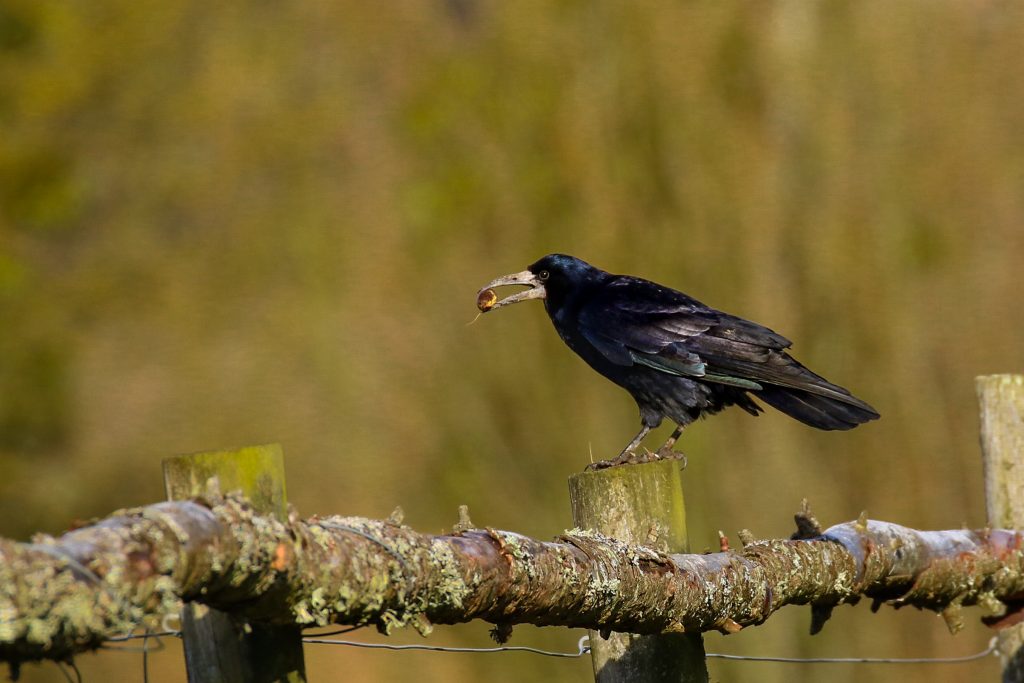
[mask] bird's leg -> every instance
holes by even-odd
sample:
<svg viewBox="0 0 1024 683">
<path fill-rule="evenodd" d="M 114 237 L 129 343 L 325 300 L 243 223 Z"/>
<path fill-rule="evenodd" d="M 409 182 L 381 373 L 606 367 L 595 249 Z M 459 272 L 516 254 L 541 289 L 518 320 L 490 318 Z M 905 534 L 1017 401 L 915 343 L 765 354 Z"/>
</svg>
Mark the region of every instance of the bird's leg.
<svg viewBox="0 0 1024 683">
<path fill-rule="evenodd" d="M 686 456 L 682 453 L 675 451 L 673 447 L 685 428 L 682 424 L 677 426 L 664 444 L 660 447 L 656 453 L 659 458 L 664 459 L 683 459 L 685 468 Z"/>
<path fill-rule="evenodd" d="M 627 458 L 636 449 L 652 428 L 644 424 L 638 433 L 616 458 L 615 460 L 621 460 Z"/>
<path fill-rule="evenodd" d="M 633 462 L 633 452 L 653 427 L 644 424 L 639 432 L 617 457 L 613 459 L 596 462 L 587 466 L 586 470 L 595 470 L 628 463 Z"/>
<path fill-rule="evenodd" d="M 666 450 L 671 450 L 682 433 L 684 428 L 682 425 L 678 425 L 660 449 L 659 452 Z"/>
</svg>

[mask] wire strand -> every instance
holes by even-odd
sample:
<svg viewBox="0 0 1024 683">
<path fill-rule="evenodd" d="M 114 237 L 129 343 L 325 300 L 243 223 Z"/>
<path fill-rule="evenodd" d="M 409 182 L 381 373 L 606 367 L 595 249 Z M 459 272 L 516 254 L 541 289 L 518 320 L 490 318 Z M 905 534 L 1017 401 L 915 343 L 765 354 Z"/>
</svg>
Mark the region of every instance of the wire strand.
<svg viewBox="0 0 1024 683">
<path fill-rule="evenodd" d="M 163 643 L 159 639 L 162 637 L 176 637 L 180 638 L 183 634 L 179 631 L 168 630 L 157 632 L 149 632 L 137 634 L 129 634 L 107 639 L 106 642 L 123 642 L 132 640 L 152 638 L 157 640 L 158 648 L 149 650 L 152 652 L 164 648 Z M 103 644 L 104 649 L 142 652 L 142 648 L 129 646 L 123 647 L 111 647 Z"/>
<path fill-rule="evenodd" d="M 589 636 L 585 635 L 578 640 L 576 652 L 559 652 L 524 646 L 498 646 L 490 648 L 453 647 L 433 645 L 374 643 L 328 638 L 324 636 L 347 633 L 364 627 L 354 626 L 348 628 L 302 637 L 302 642 L 310 644 L 337 645 L 369 649 L 397 651 L 419 651 L 461 653 L 478 653 L 523 652 L 556 658 L 578 658 L 590 653 Z M 799 658 L 788 657 L 738 655 L 721 653 L 706 653 L 705 657 L 711 659 L 773 663 L 799 664 L 953 664 L 973 662 L 997 653 L 997 638 L 993 637 L 985 649 L 973 654 L 955 657 L 929 658 L 825 657 Z M 110 639 L 113 643 L 136 639 L 155 639 L 160 650 L 164 644 L 158 639 L 162 636 L 182 637 L 181 631 L 165 631 L 156 633 L 131 634 Z M 105 647 L 105 649 L 132 652 L 141 652 L 145 655 L 155 650 L 148 648 L 148 641 L 141 647 Z"/>
<path fill-rule="evenodd" d="M 835 657 L 795 658 L 763 656 L 749 656 L 715 653 L 706 653 L 706 657 L 726 660 L 807 664 L 948 664 L 965 663 L 980 660 L 997 652 L 997 638 L 993 637 L 985 650 L 969 655 L 956 657 L 934 658 L 875 658 Z"/>
<path fill-rule="evenodd" d="M 545 656 L 565 658 L 576 658 L 581 657 L 589 652 L 589 647 L 583 644 L 589 637 L 584 635 L 579 642 L 579 649 L 576 653 L 550 651 L 524 646 L 501 646 L 490 648 L 451 647 L 411 644 L 399 645 L 383 643 L 368 643 L 364 642 L 321 638 L 303 638 L 303 642 L 315 644 L 344 645 L 372 649 L 381 649 L 401 651 L 412 650 L 463 653 L 527 652 Z"/>
<path fill-rule="evenodd" d="M 69 683 L 82 683 L 83 681 L 81 673 L 76 664 L 72 661 L 64 663 L 60 661 L 56 662 L 59 669 Z M 69 667 L 75 674 L 74 679 L 69 672 L 68 672 L 66 667 Z"/>
</svg>

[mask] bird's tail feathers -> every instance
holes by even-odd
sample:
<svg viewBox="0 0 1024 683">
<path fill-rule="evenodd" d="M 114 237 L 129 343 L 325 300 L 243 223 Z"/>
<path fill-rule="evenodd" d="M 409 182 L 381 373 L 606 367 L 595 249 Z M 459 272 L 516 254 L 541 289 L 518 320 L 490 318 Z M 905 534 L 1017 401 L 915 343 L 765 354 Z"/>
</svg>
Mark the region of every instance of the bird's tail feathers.
<svg viewBox="0 0 1024 683">
<path fill-rule="evenodd" d="M 879 414 L 867 404 L 849 395 L 843 396 L 842 400 L 798 389 L 775 385 L 767 385 L 760 391 L 756 392 L 756 396 L 778 410 L 810 426 L 824 430 L 847 430 L 865 422 L 879 418 Z"/>
</svg>

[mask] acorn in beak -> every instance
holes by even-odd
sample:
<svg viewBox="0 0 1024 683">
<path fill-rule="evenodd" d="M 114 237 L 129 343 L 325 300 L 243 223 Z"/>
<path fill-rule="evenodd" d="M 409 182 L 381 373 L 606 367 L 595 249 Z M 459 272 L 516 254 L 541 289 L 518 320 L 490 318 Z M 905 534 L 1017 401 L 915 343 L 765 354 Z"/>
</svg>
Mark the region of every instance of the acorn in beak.
<svg viewBox="0 0 1024 683">
<path fill-rule="evenodd" d="M 544 286 L 534 273 L 528 270 L 503 276 L 492 281 L 479 291 L 477 297 L 477 307 L 482 312 L 487 312 L 508 305 L 532 299 L 543 299 L 547 295 Z M 499 287 L 509 285 L 520 285 L 528 287 L 529 289 L 513 294 L 503 299 L 499 300 L 493 289 Z"/>
</svg>

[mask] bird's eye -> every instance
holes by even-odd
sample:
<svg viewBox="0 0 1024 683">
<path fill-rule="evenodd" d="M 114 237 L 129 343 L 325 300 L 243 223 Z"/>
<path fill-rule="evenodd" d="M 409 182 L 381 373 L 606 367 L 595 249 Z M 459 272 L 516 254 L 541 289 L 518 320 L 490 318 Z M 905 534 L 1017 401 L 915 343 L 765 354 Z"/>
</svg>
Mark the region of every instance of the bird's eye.
<svg viewBox="0 0 1024 683">
<path fill-rule="evenodd" d="M 538 274 L 538 278 L 542 281 L 545 281 L 549 279 L 550 275 L 549 271 L 545 270 L 543 270 Z"/>
</svg>

